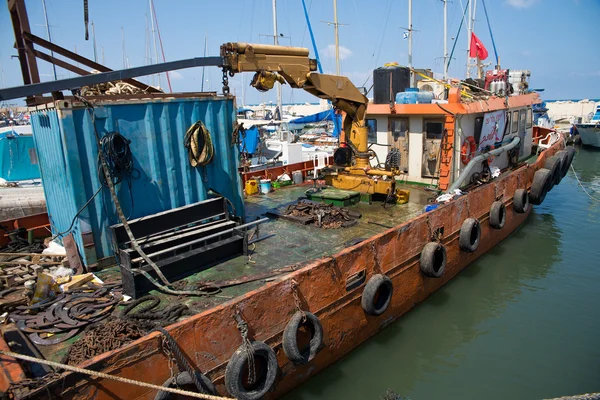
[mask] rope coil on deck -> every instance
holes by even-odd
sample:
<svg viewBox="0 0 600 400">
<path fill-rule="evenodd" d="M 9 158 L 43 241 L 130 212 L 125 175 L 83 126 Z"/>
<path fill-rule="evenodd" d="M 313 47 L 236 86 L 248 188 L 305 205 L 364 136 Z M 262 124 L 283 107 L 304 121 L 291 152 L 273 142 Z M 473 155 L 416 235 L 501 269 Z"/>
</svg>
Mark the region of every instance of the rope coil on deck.
<svg viewBox="0 0 600 400">
<path fill-rule="evenodd" d="M 166 387 L 113 375 L 68 365 L 28 356 L 12 352 L 0 350 L 0 355 L 2 355 L 26 361 L 52 366 L 53 367 L 100 378 L 114 380 L 119 382 L 148 388 L 160 391 L 164 391 L 176 394 L 207 400 L 234 400 L 233 398 L 217 396 L 200 393 L 192 392 L 184 390 Z"/>
</svg>

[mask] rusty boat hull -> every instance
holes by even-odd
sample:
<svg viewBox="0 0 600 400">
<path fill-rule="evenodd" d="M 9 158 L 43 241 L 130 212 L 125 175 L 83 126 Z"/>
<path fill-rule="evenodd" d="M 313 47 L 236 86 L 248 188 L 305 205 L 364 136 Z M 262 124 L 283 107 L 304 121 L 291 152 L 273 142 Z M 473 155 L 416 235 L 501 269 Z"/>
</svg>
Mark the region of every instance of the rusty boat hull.
<svg viewBox="0 0 600 400">
<path fill-rule="evenodd" d="M 513 207 L 513 195 L 518 188 L 530 189 L 535 172 L 544 167 L 546 159 L 564 147 L 564 141 L 560 140 L 541 152 L 534 161 L 507 172 L 490 183 L 483 185 L 452 201 L 369 238 L 330 257 L 318 259 L 257 289 L 167 327 L 191 363 L 214 382 L 220 395 L 228 396 L 224 381 L 226 366 L 232 355 L 241 345 L 241 338 L 233 315 L 239 312 L 248 324 L 250 336 L 269 345 L 277 354 L 278 374 L 272 389 L 264 398 L 276 398 L 292 390 L 347 354 L 406 313 L 452 279 L 464 269 L 515 231 L 528 217 L 531 207 L 524 213 L 517 213 Z M 161 385 L 169 376 L 167 365 L 169 360 L 160 349 L 161 334 L 154 332 L 119 349 L 102 354 L 79 365 L 84 368 Z M 56 396 L 65 399 L 153 399 L 156 391 L 103 379 L 67 373 L 60 380 L 28 394 L 29 399 Z M 307 365 L 296 365 L 287 358 L 282 348 L 282 335 L 286 325 L 298 309 L 292 291 L 292 279 L 297 287 L 301 308 L 316 315 L 322 323 L 324 334 L 323 347 Z M 381 316 L 368 316 L 360 305 L 364 284 L 347 290 L 348 280 L 364 274 L 365 280 L 380 272 L 391 279 L 394 288 L 390 305 Z M 446 272 L 439 278 L 425 277 L 419 269 L 419 256 L 433 233 L 442 229 L 440 241 L 447 249 Z M 475 252 L 467 253 L 459 249 L 459 231 L 466 218 L 478 218 L 481 228 L 481 240 Z M 0 387 L 5 388 L 12 382 L 18 382 L 26 376 L 16 360 L 2 355 L 0 359 Z M 489 222 L 490 207 L 497 199 L 506 205 L 506 221 L 502 229 L 494 229 Z M 6 342 L 0 338 L 0 349 L 8 349 Z"/>
</svg>

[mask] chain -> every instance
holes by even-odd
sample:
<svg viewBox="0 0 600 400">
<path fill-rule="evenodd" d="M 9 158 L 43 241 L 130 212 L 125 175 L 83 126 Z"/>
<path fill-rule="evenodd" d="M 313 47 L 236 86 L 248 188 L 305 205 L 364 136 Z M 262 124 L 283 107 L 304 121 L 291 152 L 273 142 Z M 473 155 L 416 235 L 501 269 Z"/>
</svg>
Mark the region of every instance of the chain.
<svg viewBox="0 0 600 400">
<path fill-rule="evenodd" d="M 467 215 L 470 219 L 471 215 L 470 200 L 470 197 L 467 193 L 466 200 L 467 211 Z"/>
<path fill-rule="evenodd" d="M 171 350 L 166 337 L 162 334 L 162 348 L 163 352 L 167 358 L 168 360 L 168 367 L 170 371 L 170 380 L 173 381 L 174 375 L 175 377 L 174 370 L 174 356 Z"/>
<path fill-rule="evenodd" d="M 290 284 L 292 292 L 294 299 L 295 306 L 298 311 L 302 313 L 303 317 L 302 321 L 305 322 L 306 320 L 306 314 L 302 308 L 301 303 L 298 292 L 298 285 L 296 280 L 295 279 L 291 279 Z"/>
<path fill-rule="evenodd" d="M 374 258 L 375 263 L 374 264 L 373 271 L 376 273 L 380 273 L 382 272 L 379 261 L 377 249 L 374 241 L 372 242 L 371 243 L 371 247 L 373 252 Z"/>
<path fill-rule="evenodd" d="M 521 174 L 517 174 L 517 188 L 520 188 L 521 186 Z"/>
<path fill-rule="evenodd" d="M 497 181 L 494 185 L 494 200 L 497 200 L 498 198 L 498 189 L 497 185 L 498 187 Z"/>
<path fill-rule="evenodd" d="M 223 89 L 223 95 L 227 95 L 231 92 L 230 91 L 228 83 L 228 73 L 226 68 L 223 68 L 223 75 L 222 79 Z"/>
<path fill-rule="evenodd" d="M 243 347 L 247 357 L 248 371 L 248 379 L 247 383 L 251 385 L 255 383 L 256 379 L 254 349 L 251 342 L 248 337 L 248 326 L 247 322 L 243 319 L 238 308 L 237 307 L 233 316 L 237 323 L 237 327 L 240 332 L 242 340 L 242 347 Z"/>
<path fill-rule="evenodd" d="M 428 213 L 426 216 L 427 229 L 428 237 L 428 241 L 431 241 L 433 238 L 433 234 L 431 226 L 430 218 Z"/>
</svg>

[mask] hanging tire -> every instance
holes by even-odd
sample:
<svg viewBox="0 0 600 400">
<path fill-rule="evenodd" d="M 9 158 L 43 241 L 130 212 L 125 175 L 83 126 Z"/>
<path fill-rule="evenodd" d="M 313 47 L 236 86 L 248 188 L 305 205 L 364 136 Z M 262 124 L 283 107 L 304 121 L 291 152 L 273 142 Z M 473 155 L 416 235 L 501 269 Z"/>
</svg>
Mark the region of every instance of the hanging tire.
<svg viewBox="0 0 600 400">
<path fill-rule="evenodd" d="M 576 153 L 576 149 L 573 147 L 567 147 L 566 150 L 567 151 L 569 156 L 568 161 L 568 163 L 567 172 L 570 167 Z"/>
<path fill-rule="evenodd" d="M 197 393 L 197 389 L 193 381 L 188 372 L 181 372 L 174 377 L 170 378 L 162 384 L 163 387 L 175 388 L 179 388 Z M 217 393 L 216 388 L 212 382 L 204 375 L 196 371 L 196 377 L 205 389 L 202 393 L 214 395 Z M 163 391 L 159 391 L 155 397 L 155 400 L 167 400 L 175 397 L 174 393 Z"/>
<path fill-rule="evenodd" d="M 297 311 L 293 316 L 286 326 L 283 333 L 283 349 L 289 360 L 296 364 L 305 364 L 312 360 L 323 344 L 323 330 L 322 325 L 317 316 L 309 312 L 305 312 Z M 298 344 L 298 333 L 300 328 L 306 328 L 311 334 L 309 346 L 305 349 L 301 350 Z"/>
<path fill-rule="evenodd" d="M 275 352 L 265 343 L 259 341 L 255 341 L 251 343 L 254 353 L 254 362 L 256 377 L 255 381 L 251 384 L 247 383 L 247 373 L 248 355 L 243 346 L 237 349 L 228 362 L 225 373 L 225 385 L 229 393 L 237 399 L 246 400 L 256 400 L 260 399 L 268 392 L 272 389 L 278 372 L 278 366 Z"/>
<path fill-rule="evenodd" d="M 552 190 L 554 186 L 559 184 L 562 177 L 562 167 L 561 160 L 558 156 L 554 155 L 546 159 L 545 164 L 545 168 L 551 171 L 551 179 L 549 183 L 548 191 Z"/>
<path fill-rule="evenodd" d="M 540 205 L 544 200 L 548 191 L 549 182 L 552 178 L 551 171 L 547 169 L 543 168 L 535 172 L 532 184 L 529 195 L 529 199 L 530 203 L 536 205 Z"/>
<path fill-rule="evenodd" d="M 362 308 L 368 315 L 377 316 L 381 315 L 386 311 L 390 304 L 393 293 L 393 285 L 390 279 L 386 276 L 382 274 L 379 274 L 372 276 L 366 284 L 362 294 L 361 303 Z"/>
<path fill-rule="evenodd" d="M 567 173 L 569 168 L 569 154 L 567 150 L 560 150 L 554 155 L 557 156 L 561 161 L 561 167 L 562 165 L 561 172 L 561 181 Z"/>
<path fill-rule="evenodd" d="M 474 218 L 467 218 L 463 223 L 460 230 L 459 243 L 460 249 L 466 252 L 471 253 L 475 251 L 479 245 L 481 233 L 481 229 L 480 224 L 478 220 Z"/>
<path fill-rule="evenodd" d="M 517 189 L 514 194 L 513 201 L 513 208 L 515 212 L 520 213 L 526 213 L 529 208 L 529 196 L 528 192 L 524 189 Z"/>
<path fill-rule="evenodd" d="M 489 223 L 492 228 L 497 229 L 502 229 L 505 223 L 506 219 L 506 208 L 504 204 L 500 201 L 496 201 L 492 203 L 489 215 Z"/>
<path fill-rule="evenodd" d="M 434 242 L 430 242 L 426 244 L 421 253 L 420 260 L 420 271 L 426 276 L 434 278 L 438 278 L 442 276 L 445 271 L 447 255 L 445 246 L 440 243 Z"/>
</svg>

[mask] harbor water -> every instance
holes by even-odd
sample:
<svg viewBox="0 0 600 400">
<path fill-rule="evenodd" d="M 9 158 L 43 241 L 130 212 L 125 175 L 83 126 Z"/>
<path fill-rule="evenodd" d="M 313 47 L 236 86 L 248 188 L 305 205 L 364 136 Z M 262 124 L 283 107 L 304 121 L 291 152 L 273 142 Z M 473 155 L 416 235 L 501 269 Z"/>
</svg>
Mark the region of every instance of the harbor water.
<svg viewBox="0 0 600 400">
<path fill-rule="evenodd" d="M 379 399 L 389 389 L 410 400 L 437 399 L 540 399 L 600 391 L 600 203 L 590 198 L 581 188 L 571 169 L 562 182 L 551 191 L 542 205 L 536 207 L 524 225 L 507 239 L 464 271 L 455 279 L 375 337 L 286 397 L 287 400 L 355 399 Z M 579 179 L 591 196 L 600 199 L 600 152 L 581 148 L 575 157 L 573 166 Z"/>
</svg>

